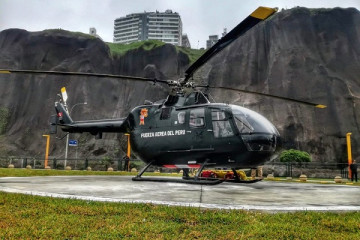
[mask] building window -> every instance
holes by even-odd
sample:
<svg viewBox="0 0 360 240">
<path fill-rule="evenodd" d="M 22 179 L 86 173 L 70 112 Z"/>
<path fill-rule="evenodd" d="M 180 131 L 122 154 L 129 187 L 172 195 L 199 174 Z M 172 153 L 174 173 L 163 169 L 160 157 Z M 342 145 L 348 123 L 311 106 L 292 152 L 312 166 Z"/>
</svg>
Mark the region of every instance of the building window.
<svg viewBox="0 0 360 240">
<path fill-rule="evenodd" d="M 114 39 L 115 43 L 121 43 L 134 42 L 140 40 L 155 39 L 159 40 L 164 41 L 164 40 L 162 35 L 167 34 L 166 38 L 170 41 L 166 41 L 177 46 L 179 44 L 177 38 L 182 35 L 182 26 L 181 19 L 178 13 L 174 12 L 164 13 L 155 12 L 157 13 L 148 13 L 144 12 L 146 13 L 132 14 L 116 19 L 115 18 L 114 29 Z M 132 32 L 138 32 L 138 39 L 129 39 L 123 38 Z M 149 36 L 145 36 L 147 32 L 153 33 Z"/>
</svg>

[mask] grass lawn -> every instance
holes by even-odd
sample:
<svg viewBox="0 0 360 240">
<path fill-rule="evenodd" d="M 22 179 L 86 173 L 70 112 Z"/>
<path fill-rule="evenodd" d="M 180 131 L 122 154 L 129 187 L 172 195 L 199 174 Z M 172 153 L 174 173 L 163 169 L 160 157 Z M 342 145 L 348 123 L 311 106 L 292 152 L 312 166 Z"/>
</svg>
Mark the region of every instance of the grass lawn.
<svg viewBox="0 0 360 240">
<path fill-rule="evenodd" d="M 145 204 L 109 203 L 35 196 L 0 192 L 0 239 L 359 239 L 360 233 L 360 212 L 331 213 L 325 212 L 264 213 L 264 212 L 234 210 L 214 210 L 185 207 L 174 207 Z M 43 170 L 8 169 L 0 169 L 0 176 L 36 176 L 59 175 L 88 175 L 93 174 L 100 175 L 123 175 L 132 173 L 120 172 L 74 171 Z"/>
<path fill-rule="evenodd" d="M 0 192 L 0 239 L 359 239 L 360 233 L 360 212 L 338 213 L 304 212 L 271 214 L 261 212 L 214 210 L 204 210 L 196 208 L 159 206 L 150 204 L 139 204 L 107 203 L 35 196 L 5 193 Z"/>
<path fill-rule="evenodd" d="M 57 176 L 82 175 L 80 176 L 87 175 L 130 175 L 134 176 L 138 173 L 134 172 L 114 171 L 113 172 L 99 171 L 95 171 L 73 170 L 68 171 L 62 170 L 55 170 L 33 169 L 20 169 L 0 168 L 0 177 L 19 177 L 42 176 Z M 148 172 L 150 173 L 144 173 L 144 176 L 183 176 L 180 174 L 158 173 L 152 173 Z"/>
</svg>

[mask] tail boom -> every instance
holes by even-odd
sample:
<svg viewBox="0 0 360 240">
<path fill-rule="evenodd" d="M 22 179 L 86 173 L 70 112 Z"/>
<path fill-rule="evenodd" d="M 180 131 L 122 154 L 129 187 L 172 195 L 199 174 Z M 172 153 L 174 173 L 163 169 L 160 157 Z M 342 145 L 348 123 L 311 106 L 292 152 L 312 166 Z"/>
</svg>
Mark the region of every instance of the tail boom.
<svg viewBox="0 0 360 240">
<path fill-rule="evenodd" d="M 53 116 L 50 124 L 52 129 L 56 128 L 56 126 L 60 126 L 63 131 L 71 133 L 79 133 L 88 132 L 94 135 L 100 134 L 104 132 L 127 132 L 127 124 L 126 118 L 114 119 L 88 120 L 84 121 L 73 121 L 69 114 L 67 110 L 61 102 L 56 102 L 55 104 L 56 116 Z M 51 132 L 56 134 L 56 130 Z"/>
</svg>

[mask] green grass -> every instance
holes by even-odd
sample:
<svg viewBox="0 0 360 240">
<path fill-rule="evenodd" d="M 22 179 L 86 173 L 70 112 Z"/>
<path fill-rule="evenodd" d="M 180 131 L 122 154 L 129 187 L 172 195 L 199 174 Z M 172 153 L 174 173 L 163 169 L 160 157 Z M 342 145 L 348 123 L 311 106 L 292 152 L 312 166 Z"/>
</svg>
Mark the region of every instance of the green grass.
<svg viewBox="0 0 360 240">
<path fill-rule="evenodd" d="M 62 199 L 0 192 L 0 239 L 357 239 L 360 232 L 360 212 L 333 213 L 325 212 L 266 213 L 261 212 L 234 210 L 205 210 L 197 208 L 161 206 L 149 204 L 107 203 L 69 199 Z M 2 168 L 0 172 L 0 177 L 11 176 L 43 176 L 66 175 L 133 175 L 136 173 L 120 172 L 80 171 L 9 169 Z M 180 176 L 175 174 L 160 174 L 168 176 Z M 152 173 L 146 173 L 150 175 L 160 175 Z"/>
<path fill-rule="evenodd" d="M 161 46 L 165 45 L 165 43 L 157 40 L 148 40 L 146 41 L 135 42 L 133 43 L 127 44 L 115 43 L 111 43 L 107 42 L 106 44 L 109 46 L 111 54 L 114 56 L 117 55 L 121 56 L 125 55 L 125 53 L 131 50 L 137 49 L 141 48 L 148 51 Z"/>
<path fill-rule="evenodd" d="M 75 37 L 81 37 L 91 39 L 96 39 L 96 37 L 89 34 L 88 34 L 81 32 L 77 32 L 69 31 L 61 29 L 48 29 L 41 31 L 43 33 L 58 34 L 56 33 L 65 34 Z"/>
<path fill-rule="evenodd" d="M 206 50 L 198 49 L 193 49 L 184 47 L 180 47 L 176 46 L 177 51 L 180 51 L 188 55 L 190 62 L 190 64 L 194 63 L 200 56 L 204 54 Z"/>
<path fill-rule="evenodd" d="M 80 176 L 89 175 L 127 175 L 134 176 L 138 173 L 134 172 L 114 171 L 113 172 L 99 171 L 93 171 L 75 170 L 67 171 L 63 170 L 59 170 L 29 169 L 31 170 L 25 169 L 16 169 L 4 168 L 0 168 L 0 177 L 20 177 L 43 176 L 61 176 L 82 175 Z M 145 173 L 144 176 L 181 176 L 180 174 L 158 173 L 154 173 L 148 172 L 150 173 Z"/>
<path fill-rule="evenodd" d="M 0 239 L 358 239 L 360 232 L 360 212 L 340 213 L 303 212 L 289 213 L 279 213 L 275 214 L 234 210 L 230 211 L 222 210 L 204 210 L 196 208 L 160 206 L 149 204 L 137 204 L 107 203 L 66 199 L 60 199 L 27 195 L 4 193 L 0 192 Z"/>
<path fill-rule="evenodd" d="M 157 40 L 148 40 L 144 41 L 136 42 L 128 44 L 115 43 L 111 43 L 107 42 L 106 44 L 109 46 L 110 50 L 112 56 L 122 56 L 126 54 L 126 52 L 133 50 L 142 48 L 143 49 L 148 51 L 156 48 L 165 45 L 165 43 L 161 41 Z M 185 54 L 189 57 L 190 63 L 191 64 L 195 62 L 206 50 L 204 50 L 192 49 L 183 47 L 175 46 L 177 51 L 183 52 Z"/>
<path fill-rule="evenodd" d="M 149 51 L 158 47 L 165 45 L 165 43 L 161 41 L 157 40 L 147 40 L 145 41 L 134 42 L 129 44 L 114 43 L 106 42 L 110 50 L 111 56 L 123 56 L 129 51 L 142 48 L 147 51 Z M 180 51 L 188 55 L 191 64 L 195 62 L 206 50 L 194 49 L 187 48 L 183 47 L 175 46 L 177 51 Z M 79 32 L 73 32 L 61 29 L 48 29 L 41 32 L 45 33 L 56 34 L 58 33 L 63 34 L 67 34 L 70 36 L 87 38 L 91 39 L 95 39 L 96 37 L 85 33 Z"/>
</svg>

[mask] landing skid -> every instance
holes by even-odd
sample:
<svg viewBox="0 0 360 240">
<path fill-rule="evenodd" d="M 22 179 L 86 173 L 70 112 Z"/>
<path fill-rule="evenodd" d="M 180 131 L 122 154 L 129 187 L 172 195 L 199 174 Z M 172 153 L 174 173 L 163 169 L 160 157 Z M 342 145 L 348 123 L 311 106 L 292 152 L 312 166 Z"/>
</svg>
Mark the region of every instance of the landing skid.
<svg viewBox="0 0 360 240">
<path fill-rule="evenodd" d="M 215 185 L 224 182 L 224 180 L 222 179 L 201 178 L 196 179 L 194 178 L 185 179 L 171 178 L 162 178 L 156 177 L 158 178 L 150 177 L 137 177 L 137 176 L 132 178 L 133 181 L 145 181 L 160 182 L 164 182 L 183 183 L 192 184 L 211 185 Z"/>
<path fill-rule="evenodd" d="M 247 183 L 245 184 L 254 183 L 263 180 L 261 179 L 245 180 L 241 180 L 237 173 L 235 169 L 232 169 L 234 173 L 234 179 L 226 179 L 210 178 L 206 178 L 200 177 L 201 172 L 202 172 L 206 165 L 208 165 L 207 161 L 204 162 L 201 166 L 195 177 L 189 177 L 187 169 L 184 169 L 184 175 L 182 179 L 174 178 L 170 178 L 148 177 L 142 177 L 143 173 L 151 166 L 154 161 L 153 161 L 149 163 L 139 172 L 139 174 L 131 179 L 134 181 L 144 181 L 161 182 L 165 182 L 184 183 L 191 184 L 212 185 L 216 185 L 224 182 L 241 183 Z"/>
<path fill-rule="evenodd" d="M 225 182 L 240 183 L 250 184 L 253 183 L 257 182 L 262 181 L 262 179 L 258 179 L 246 180 L 238 180 L 232 179 L 228 179 L 226 180 L 225 181 Z"/>
</svg>

